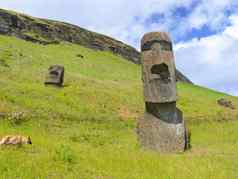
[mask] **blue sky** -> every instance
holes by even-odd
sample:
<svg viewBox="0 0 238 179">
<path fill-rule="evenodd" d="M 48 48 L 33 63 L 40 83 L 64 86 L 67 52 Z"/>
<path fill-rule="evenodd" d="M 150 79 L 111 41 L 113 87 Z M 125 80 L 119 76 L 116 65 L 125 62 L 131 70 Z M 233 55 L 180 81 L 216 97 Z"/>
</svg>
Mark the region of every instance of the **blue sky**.
<svg viewBox="0 0 238 179">
<path fill-rule="evenodd" d="M 124 0 L 42 0 L 0 0 L 0 7 L 19 11 L 34 16 L 70 22 L 79 26 L 111 36 L 129 44 L 139 49 L 140 44 L 140 40 L 144 33 L 152 31 L 168 31 L 174 42 L 174 48 L 177 67 L 191 79 L 194 83 L 238 96 L 238 0 L 136 0 L 132 1 Z"/>
</svg>

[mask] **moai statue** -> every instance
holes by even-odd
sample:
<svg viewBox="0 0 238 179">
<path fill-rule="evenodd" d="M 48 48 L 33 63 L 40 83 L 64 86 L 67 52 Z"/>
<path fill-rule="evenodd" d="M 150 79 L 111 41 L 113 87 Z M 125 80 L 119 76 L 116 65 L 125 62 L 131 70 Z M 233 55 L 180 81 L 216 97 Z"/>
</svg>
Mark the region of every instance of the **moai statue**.
<svg viewBox="0 0 238 179">
<path fill-rule="evenodd" d="M 48 70 L 48 74 L 46 78 L 45 85 L 50 85 L 61 86 L 63 85 L 64 77 L 64 67 L 59 65 L 52 65 L 54 66 L 50 66 Z"/>
<path fill-rule="evenodd" d="M 150 149 L 164 153 L 179 152 L 183 152 L 187 145 L 187 134 L 185 124 L 183 120 L 182 112 L 176 107 L 176 82 L 175 71 L 176 71 L 172 46 L 172 43 L 167 33 L 161 32 L 153 32 L 145 35 L 142 40 L 141 44 L 142 58 L 142 77 L 144 89 L 144 97 L 146 110 L 143 117 L 139 119 L 137 127 L 137 132 L 139 140 L 143 148 Z"/>
</svg>

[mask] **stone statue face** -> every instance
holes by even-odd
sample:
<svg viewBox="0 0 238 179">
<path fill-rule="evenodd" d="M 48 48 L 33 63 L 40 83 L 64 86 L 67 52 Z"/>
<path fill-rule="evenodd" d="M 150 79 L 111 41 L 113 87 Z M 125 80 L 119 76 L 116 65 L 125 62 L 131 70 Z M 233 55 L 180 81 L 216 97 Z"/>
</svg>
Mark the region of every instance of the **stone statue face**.
<svg viewBox="0 0 238 179">
<path fill-rule="evenodd" d="M 171 102 L 176 101 L 176 86 L 175 69 L 174 58 L 172 48 L 172 44 L 169 38 L 166 34 L 160 33 L 151 33 L 144 36 L 141 47 L 142 53 L 143 76 L 145 101 L 149 102 L 158 103 Z"/>
<path fill-rule="evenodd" d="M 48 74 L 46 78 L 45 84 L 49 84 L 53 85 L 62 86 L 64 78 L 64 67 L 62 66 L 56 65 L 52 65 L 54 66 L 50 66 L 48 70 Z"/>
<path fill-rule="evenodd" d="M 58 78 L 60 76 L 62 69 L 60 67 L 56 66 L 51 66 L 49 69 L 49 75 L 53 78 Z"/>
</svg>

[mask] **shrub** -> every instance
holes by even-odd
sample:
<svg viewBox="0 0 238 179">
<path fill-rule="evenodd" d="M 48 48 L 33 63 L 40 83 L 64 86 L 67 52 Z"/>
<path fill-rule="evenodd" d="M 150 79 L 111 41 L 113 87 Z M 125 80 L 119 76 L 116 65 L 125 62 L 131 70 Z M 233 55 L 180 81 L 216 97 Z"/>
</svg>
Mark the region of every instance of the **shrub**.
<svg viewBox="0 0 238 179">
<path fill-rule="evenodd" d="M 56 147 L 54 160 L 62 161 L 68 163 L 72 163 L 73 161 L 74 156 L 73 152 L 69 146 L 65 145 L 61 144 L 63 145 L 60 145 L 57 149 Z"/>
</svg>

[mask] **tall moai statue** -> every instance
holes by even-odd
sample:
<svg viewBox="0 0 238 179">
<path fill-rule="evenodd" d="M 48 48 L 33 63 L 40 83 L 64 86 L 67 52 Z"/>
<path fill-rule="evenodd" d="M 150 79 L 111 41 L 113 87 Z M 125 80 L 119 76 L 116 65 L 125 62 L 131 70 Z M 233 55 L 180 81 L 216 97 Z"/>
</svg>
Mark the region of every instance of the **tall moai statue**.
<svg viewBox="0 0 238 179">
<path fill-rule="evenodd" d="M 144 97 L 146 110 L 143 117 L 138 120 L 137 129 L 138 138 L 143 148 L 150 149 L 164 153 L 171 153 L 182 152 L 186 149 L 187 143 L 187 132 L 181 111 L 176 106 L 177 95 L 176 92 L 176 82 L 175 71 L 176 71 L 172 46 L 172 43 L 167 33 L 161 32 L 153 32 L 145 35 L 142 40 L 141 44 L 142 58 L 142 77 L 144 89 Z"/>
</svg>

